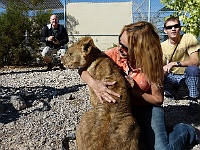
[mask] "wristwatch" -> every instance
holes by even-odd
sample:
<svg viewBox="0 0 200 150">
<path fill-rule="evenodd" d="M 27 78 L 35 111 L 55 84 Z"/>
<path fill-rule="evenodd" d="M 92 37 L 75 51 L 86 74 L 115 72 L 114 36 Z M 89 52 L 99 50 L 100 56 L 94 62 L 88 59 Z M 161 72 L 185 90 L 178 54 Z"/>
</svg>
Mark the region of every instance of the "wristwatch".
<svg viewBox="0 0 200 150">
<path fill-rule="evenodd" d="M 177 66 L 181 66 L 181 64 L 178 60 L 176 63 L 177 63 Z"/>
</svg>

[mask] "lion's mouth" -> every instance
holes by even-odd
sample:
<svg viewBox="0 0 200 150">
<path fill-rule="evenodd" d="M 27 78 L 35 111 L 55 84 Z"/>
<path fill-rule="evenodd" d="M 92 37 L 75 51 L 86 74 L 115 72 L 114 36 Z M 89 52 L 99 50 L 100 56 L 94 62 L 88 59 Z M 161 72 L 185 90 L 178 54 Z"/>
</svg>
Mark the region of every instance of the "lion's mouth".
<svg viewBox="0 0 200 150">
<path fill-rule="evenodd" d="M 66 67 L 70 69 L 79 69 L 83 67 L 85 67 L 81 65 L 77 62 L 78 63 L 68 64 L 64 64 L 65 66 Z"/>
</svg>

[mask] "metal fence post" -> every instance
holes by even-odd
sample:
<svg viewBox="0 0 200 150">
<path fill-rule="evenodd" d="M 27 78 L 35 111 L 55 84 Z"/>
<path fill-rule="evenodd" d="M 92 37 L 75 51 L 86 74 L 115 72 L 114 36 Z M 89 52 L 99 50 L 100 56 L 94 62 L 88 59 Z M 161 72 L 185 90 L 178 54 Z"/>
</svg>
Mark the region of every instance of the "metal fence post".
<svg viewBox="0 0 200 150">
<path fill-rule="evenodd" d="M 64 0 L 64 13 L 63 11 L 64 17 L 64 26 L 66 29 L 66 0 Z"/>
<path fill-rule="evenodd" d="M 148 22 L 150 22 L 151 10 L 151 0 L 149 0 L 149 4 L 148 13 Z"/>
</svg>

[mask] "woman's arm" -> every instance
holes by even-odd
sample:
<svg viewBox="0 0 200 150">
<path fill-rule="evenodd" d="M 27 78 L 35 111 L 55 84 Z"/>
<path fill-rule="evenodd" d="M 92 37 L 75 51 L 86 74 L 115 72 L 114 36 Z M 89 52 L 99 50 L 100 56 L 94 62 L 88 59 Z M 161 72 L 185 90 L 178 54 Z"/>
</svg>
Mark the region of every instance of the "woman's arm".
<svg viewBox="0 0 200 150">
<path fill-rule="evenodd" d="M 108 82 L 96 80 L 93 78 L 91 76 L 88 71 L 84 68 L 82 68 L 78 70 L 78 72 L 82 80 L 88 84 L 88 86 L 90 86 L 94 91 L 102 104 L 104 100 L 105 101 L 106 101 L 115 103 L 116 101 L 112 96 L 120 97 L 120 95 L 111 90 L 106 87 L 112 85 L 113 85 L 117 82 L 113 81 L 115 82 Z"/>
<path fill-rule="evenodd" d="M 85 82 L 93 89 L 100 101 L 101 102 L 106 101 L 115 103 L 116 101 L 112 96 L 120 97 L 120 95 L 111 90 L 107 88 L 107 86 L 115 84 L 117 82 L 108 82 L 96 80 L 93 78 L 91 76 L 85 68 L 81 68 L 80 70 L 79 68 L 79 74 L 84 82 Z M 151 104 L 160 106 L 161 104 L 162 106 L 164 96 L 163 95 L 163 89 L 162 87 L 158 87 L 153 83 L 151 83 L 151 92 L 148 93 L 138 89 L 134 88 L 131 90 L 132 104 L 135 105 L 146 105 L 150 103 Z"/>
<path fill-rule="evenodd" d="M 162 105 L 164 99 L 163 92 L 163 87 L 159 87 L 157 86 L 153 83 L 151 83 L 151 88 L 149 93 L 147 92 L 145 92 L 141 90 L 133 88 L 131 91 L 132 99 L 132 104 L 135 105 L 144 105 L 149 103 L 155 105 L 159 106 Z"/>
</svg>

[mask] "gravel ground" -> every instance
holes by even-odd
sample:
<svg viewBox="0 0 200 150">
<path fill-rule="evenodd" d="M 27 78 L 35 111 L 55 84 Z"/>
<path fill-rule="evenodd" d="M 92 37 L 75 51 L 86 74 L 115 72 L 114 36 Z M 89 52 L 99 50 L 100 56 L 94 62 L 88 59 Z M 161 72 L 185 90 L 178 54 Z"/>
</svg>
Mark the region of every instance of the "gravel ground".
<svg viewBox="0 0 200 150">
<path fill-rule="evenodd" d="M 66 143 L 70 143 L 66 149 L 75 150 L 75 140 L 66 138 L 75 133 L 76 127 L 80 120 L 80 117 L 83 113 L 91 108 L 90 102 L 89 101 L 88 88 L 86 84 L 80 80 L 77 70 L 68 70 L 61 71 L 57 69 L 53 71 L 46 72 L 44 67 L 30 68 L 17 68 L 5 67 L 0 69 L 0 129 L 0 150 L 62 150 L 62 142 L 67 147 Z M 188 115 L 187 110 L 188 100 L 181 100 L 177 102 L 167 99 L 166 98 L 163 105 L 166 112 L 166 120 L 169 127 L 179 122 L 183 122 L 195 125 L 200 129 L 200 112 L 195 115 Z M 200 150 L 200 145 L 196 145 L 192 150 Z"/>
</svg>

